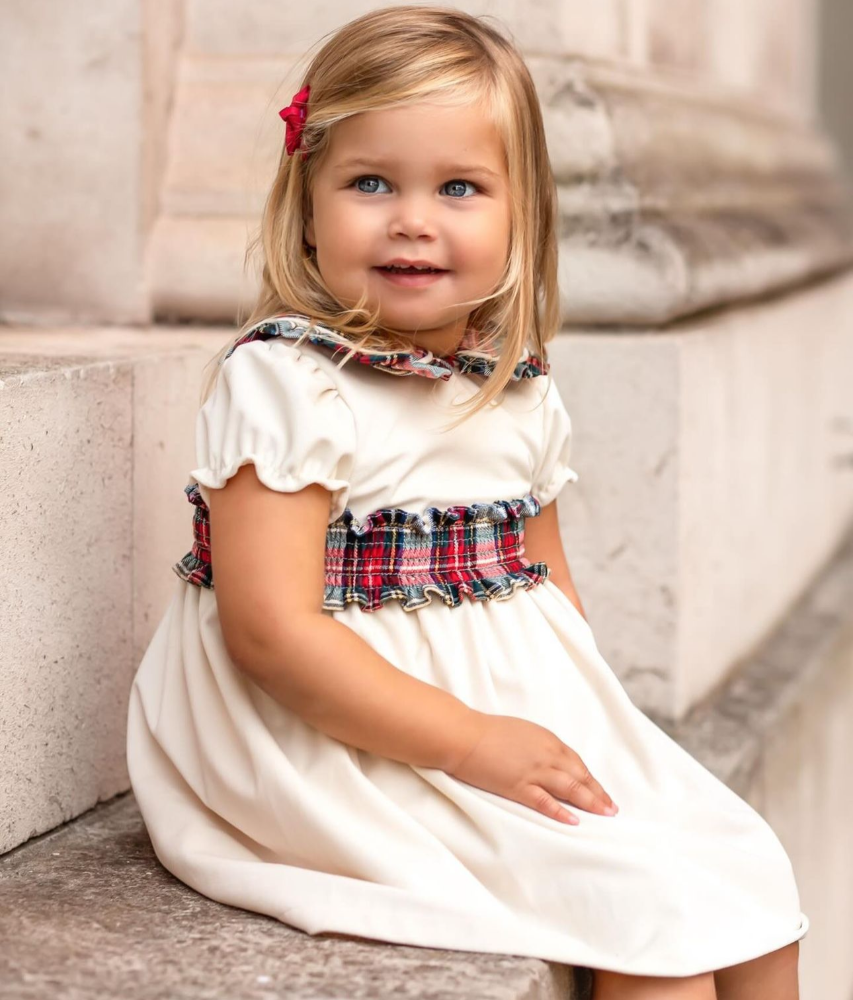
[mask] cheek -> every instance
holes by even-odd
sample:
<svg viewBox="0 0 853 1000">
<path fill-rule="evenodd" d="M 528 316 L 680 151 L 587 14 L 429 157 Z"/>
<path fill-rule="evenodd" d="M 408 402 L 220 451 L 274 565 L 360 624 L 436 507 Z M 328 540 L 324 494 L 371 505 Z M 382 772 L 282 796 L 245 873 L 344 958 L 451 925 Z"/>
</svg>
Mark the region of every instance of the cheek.
<svg viewBox="0 0 853 1000">
<path fill-rule="evenodd" d="M 318 256 L 321 269 L 325 269 L 333 275 L 340 277 L 357 262 L 359 248 L 363 242 L 353 220 L 348 216 L 345 208 L 338 209 L 333 205 L 327 203 L 320 212 L 315 213 L 315 224 L 318 247 Z M 346 238 L 341 238 L 341 233 L 346 233 Z"/>
<path fill-rule="evenodd" d="M 358 247 L 360 239 L 371 232 L 375 231 L 377 223 L 376 213 L 371 211 L 364 206 L 354 203 L 352 199 L 347 197 L 336 198 L 330 199 L 326 206 L 326 215 L 325 222 L 326 230 L 336 242 L 340 242 L 339 237 L 342 232 L 346 232 L 350 237 L 351 250 Z"/>
<path fill-rule="evenodd" d="M 490 275 L 494 272 L 500 270 L 504 265 L 508 251 L 508 232 L 499 226 L 486 229 L 479 233 L 476 238 L 471 238 L 462 249 L 462 257 L 467 267 L 472 271 Z"/>
</svg>

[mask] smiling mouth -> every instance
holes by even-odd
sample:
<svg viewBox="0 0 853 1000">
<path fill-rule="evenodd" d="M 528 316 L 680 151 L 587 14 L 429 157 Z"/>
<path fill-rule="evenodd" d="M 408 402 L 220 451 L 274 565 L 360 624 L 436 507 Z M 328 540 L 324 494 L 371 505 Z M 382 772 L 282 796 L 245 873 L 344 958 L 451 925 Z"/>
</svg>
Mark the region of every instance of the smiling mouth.
<svg viewBox="0 0 853 1000">
<path fill-rule="evenodd" d="M 391 268 L 377 265 L 374 269 L 382 275 L 384 280 L 399 287 L 412 288 L 418 288 L 432 285 L 451 272 L 444 270 Z"/>
<path fill-rule="evenodd" d="M 395 266 L 377 266 L 377 270 L 394 274 L 436 274 L 447 273 L 446 269 L 436 268 L 412 268 L 394 265 Z"/>
</svg>

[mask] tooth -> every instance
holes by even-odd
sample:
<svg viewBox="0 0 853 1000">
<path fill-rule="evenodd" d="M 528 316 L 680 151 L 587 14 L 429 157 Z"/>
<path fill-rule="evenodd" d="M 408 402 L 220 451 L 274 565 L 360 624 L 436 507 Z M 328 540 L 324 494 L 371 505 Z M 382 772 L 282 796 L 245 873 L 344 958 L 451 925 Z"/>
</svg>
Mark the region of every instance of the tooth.
<svg viewBox="0 0 853 1000">
<path fill-rule="evenodd" d="M 386 265 L 386 269 L 395 270 L 404 273 L 414 271 L 414 272 L 429 273 L 437 272 L 438 269 L 428 266 L 416 266 L 394 265 Z"/>
</svg>

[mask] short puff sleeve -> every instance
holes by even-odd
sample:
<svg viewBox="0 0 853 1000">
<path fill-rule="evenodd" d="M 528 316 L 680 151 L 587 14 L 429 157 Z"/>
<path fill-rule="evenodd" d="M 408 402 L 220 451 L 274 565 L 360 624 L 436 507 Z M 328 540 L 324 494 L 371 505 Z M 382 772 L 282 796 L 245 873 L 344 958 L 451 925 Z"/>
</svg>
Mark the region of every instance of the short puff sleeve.
<svg viewBox="0 0 853 1000">
<path fill-rule="evenodd" d="M 545 396 L 541 407 L 543 422 L 541 431 L 540 446 L 531 491 L 543 507 L 555 499 L 567 482 L 576 482 L 579 478 L 577 472 L 569 466 L 569 460 L 572 447 L 572 423 L 551 373 L 544 377 Z"/>
<path fill-rule="evenodd" d="M 199 467 L 190 471 L 206 504 L 206 488 L 220 488 L 244 464 L 253 463 L 259 480 L 273 491 L 294 492 L 316 482 L 331 492 L 329 523 L 337 519 L 347 506 L 356 445 L 355 418 L 332 380 L 309 353 L 284 342 L 262 340 L 243 343 L 222 363 L 215 387 L 198 412 L 196 424 L 196 457 Z"/>
</svg>

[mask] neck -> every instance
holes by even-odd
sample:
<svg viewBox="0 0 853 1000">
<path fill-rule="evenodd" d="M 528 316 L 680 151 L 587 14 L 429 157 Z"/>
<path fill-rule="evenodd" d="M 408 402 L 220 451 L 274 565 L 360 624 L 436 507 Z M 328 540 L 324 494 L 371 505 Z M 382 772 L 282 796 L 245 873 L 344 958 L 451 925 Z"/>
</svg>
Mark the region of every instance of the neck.
<svg viewBox="0 0 853 1000">
<path fill-rule="evenodd" d="M 468 330 L 467 325 L 468 315 L 449 325 L 433 328 L 422 328 L 412 332 L 406 331 L 405 336 L 412 341 L 413 346 L 431 351 L 437 358 L 455 354 L 467 341 Z"/>
</svg>

